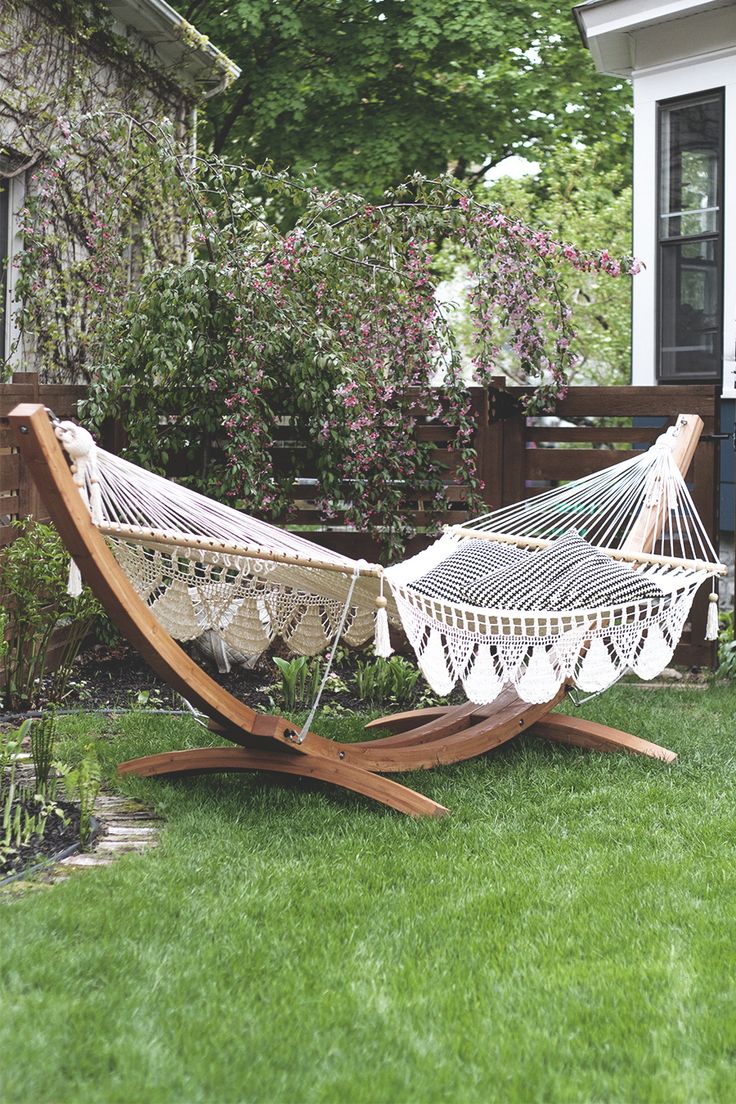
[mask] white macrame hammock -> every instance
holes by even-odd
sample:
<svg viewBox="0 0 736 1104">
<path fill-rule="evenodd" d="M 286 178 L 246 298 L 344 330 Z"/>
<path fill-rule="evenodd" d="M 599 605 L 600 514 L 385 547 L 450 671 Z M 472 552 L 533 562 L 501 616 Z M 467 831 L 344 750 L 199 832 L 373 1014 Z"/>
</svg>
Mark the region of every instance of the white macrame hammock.
<svg viewBox="0 0 736 1104">
<path fill-rule="evenodd" d="M 469 701 L 487 705 L 510 685 L 525 702 L 549 701 L 564 682 L 597 693 L 631 670 L 644 679 L 652 679 L 669 663 L 700 585 L 727 570 L 719 562 L 671 451 L 678 427 L 661 436 L 652 449 L 602 471 L 450 529 L 424 552 L 389 568 L 349 558 L 207 498 L 97 448 L 85 429 L 62 422 L 55 431 L 74 462 L 74 477 L 95 521 L 140 597 L 172 636 L 184 642 L 212 632 L 238 653 L 257 657 L 279 636 L 296 654 L 315 655 L 340 639 L 357 646 L 375 635 L 377 655 L 389 655 L 388 621 L 402 624 L 427 682 L 438 695 L 447 695 L 460 682 Z M 630 552 L 632 531 L 645 515 L 649 520 L 647 546 Z M 707 637 L 717 636 L 716 601 L 710 603 Z M 78 592 L 82 584 L 74 568 L 69 586 Z"/>
</svg>

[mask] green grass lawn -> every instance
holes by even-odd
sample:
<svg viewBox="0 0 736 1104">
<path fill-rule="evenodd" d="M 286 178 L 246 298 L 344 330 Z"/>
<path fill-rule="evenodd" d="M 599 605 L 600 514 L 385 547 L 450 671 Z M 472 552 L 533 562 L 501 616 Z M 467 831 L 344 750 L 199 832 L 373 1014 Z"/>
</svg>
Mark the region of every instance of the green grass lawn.
<svg viewBox="0 0 736 1104">
<path fill-rule="evenodd" d="M 732 1102 L 736 1095 L 736 690 L 654 692 L 619 687 L 584 708 L 583 714 L 670 746 L 681 754 L 675 768 L 644 759 L 566 749 L 524 737 L 480 760 L 403 778 L 454 810 L 452 818 L 412 821 L 337 790 L 289 788 L 249 776 L 124 783 L 125 791 L 146 799 L 167 817 L 160 848 L 24 896 L 0 895 L 0 1100 L 9 1102 L 356 1102 Z M 109 763 L 149 751 L 199 743 L 203 732 L 189 721 L 130 716 L 102 735 L 100 718 L 80 718 L 66 725 L 68 741 L 97 737 Z"/>
</svg>

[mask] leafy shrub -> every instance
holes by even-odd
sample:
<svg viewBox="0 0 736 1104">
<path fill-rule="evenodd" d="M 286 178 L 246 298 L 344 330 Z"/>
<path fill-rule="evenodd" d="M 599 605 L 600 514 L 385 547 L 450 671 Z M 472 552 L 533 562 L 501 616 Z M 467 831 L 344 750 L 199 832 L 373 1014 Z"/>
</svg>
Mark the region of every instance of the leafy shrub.
<svg viewBox="0 0 736 1104">
<path fill-rule="evenodd" d="M 718 650 L 718 667 L 715 673 L 715 677 L 721 679 L 731 679 L 736 680 L 736 641 L 734 637 L 734 613 L 730 611 L 721 615 L 721 631 L 719 635 Z"/>
<path fill-rule="evenodd" d="M 99 607 L 89 591 L 85 590 L 78 599 L 67 595 L 67 581 L 69 558 L 53 528 L 28 518 L 14 523 L 19 536 L 0 551 L 0 606 L 4 611 L 7 641 L 3 677 L 4 707 L 12 711 L 32 708 L 38 704 L 49 651 L 56 627 L 64 626 L 67 631 L 64 652 L 49 689 L 50 700 L 57 700 L 62 694 L 81 644 Z"/>
<path fill-rule="evenodd" d="M 448 509 L 448 469 L 420 430 L 428 419 L 447 422 L 453 442 L 453 481 L 467 488 L 467 509 L 483 507 L 474 437 L 478 417 L 466 385 L 469 358 L 475 382 L 482 387 L 511 355 L 519 378 L 536 385 L 526 404 L 529 410 L 546 410 L 563 391 L 576 359 L 570 306 L 561 294 L 561 272 L 598 273 L 616 277 L 638 270 L 632 258 L 578 249 L 480 199 L 451 175 L 432 181 L 417 174 L 373 204 L 356 195 L 320 191 L 311 180 L 257 167 L 183 156 L 170 131 L 120 117 L 113 125 L 108 113 L 57 122 L 59 132 L 21 212 L 25 246 L 19 258 L 20 332 L 32 333 L 53 375 L 95 381 L 81 416 L 96 426 L 112 415 L 127 432 L 127 455 L 149 468 L 183 472 L 206 493 L 231 496 L 245 509 L 281 521 L 293 516 L 293 479 L 308 470 L 319 480 L 324 518 L 374 534 L 388 556 L 399 555 L 415 523 L 414 500 L 422 499 L 424 514 L 435 521 Z M 436 291 L 442 278 L 434 261 L 441 241 L 467 265 L 468 359 Z M 98 178 L 94 149 L 116 150 L 116 186 Z M 286 463 L 272 451 L 287 425 L 302 445 Z M 137 216 L 141 193 L 156 214 L 155 227 Z M 69 238 L 81 240 L 80 260 L 69 268 Z M 140 280 L 129 283 L 130 250 L 141 262 Z M 177 247 L 185 227 L 190 256 Z"/>
</svg>

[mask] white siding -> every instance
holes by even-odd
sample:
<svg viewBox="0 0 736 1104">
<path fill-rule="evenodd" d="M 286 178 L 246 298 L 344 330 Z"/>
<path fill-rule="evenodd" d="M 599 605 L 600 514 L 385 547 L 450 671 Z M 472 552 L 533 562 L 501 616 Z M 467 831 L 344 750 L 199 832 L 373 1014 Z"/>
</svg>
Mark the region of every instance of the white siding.
<svg viewBox="0 0 736 1104">
<path fill-rule="evenodd" d="M 634 281 L 633 315 L 632 382 L 638 386 L 656 382 L 657 142 L 657 105 L 659 101 L 719 88 L 725 88 L 724 199 L 723 225 L 724 231 L 724 397 L 736 397 L 736 140 L 736 50 L 730 48 L 708 59 L 632 72 L 634 99 L 634 254 L 647 267 Z"/>
</svg>

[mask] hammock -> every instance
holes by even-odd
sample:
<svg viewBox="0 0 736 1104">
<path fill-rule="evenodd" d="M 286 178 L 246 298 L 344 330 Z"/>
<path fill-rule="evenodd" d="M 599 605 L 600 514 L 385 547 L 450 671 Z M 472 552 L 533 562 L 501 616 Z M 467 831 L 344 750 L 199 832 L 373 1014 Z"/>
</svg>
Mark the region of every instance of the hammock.
<svg viewBox="0 0 736 1104">
<path fill-rule="evenodd" d="M 424 552 L 391 567 L 354 560 L 216 502 L 97 448 L 86 431 L 70 422 L 58 423 L 55 433 L 74 462 L 74 478 L 99 529 L 140 597 L 171 636 L 183 642 L 212 631 L 237 652 L 256 657 L 279 637 L 297 654 L 315 655 L 340 639 L 357 646 L 375 636 L 377 654 L 390 655 L 389 623 L 402 626 L 433 691 L 445 696 L 460 682 L 470 702 L 487 705 L 510 686 L 524 702 L 548 702 L 565 682 L 594 693 L 607 688 L 628 670 L 650 680 L 668 664 L 685 625 L 695 593 L 705 581 L 725 573 L 699 517 L 675 456 L 683 418 L 648 451 L 586 477 L 449 529 Z M 718 633 L 715 600 L 709 610 L 708 638 Z M 72 588 L 82 585 L 75 573 Z"/>
</svg>

